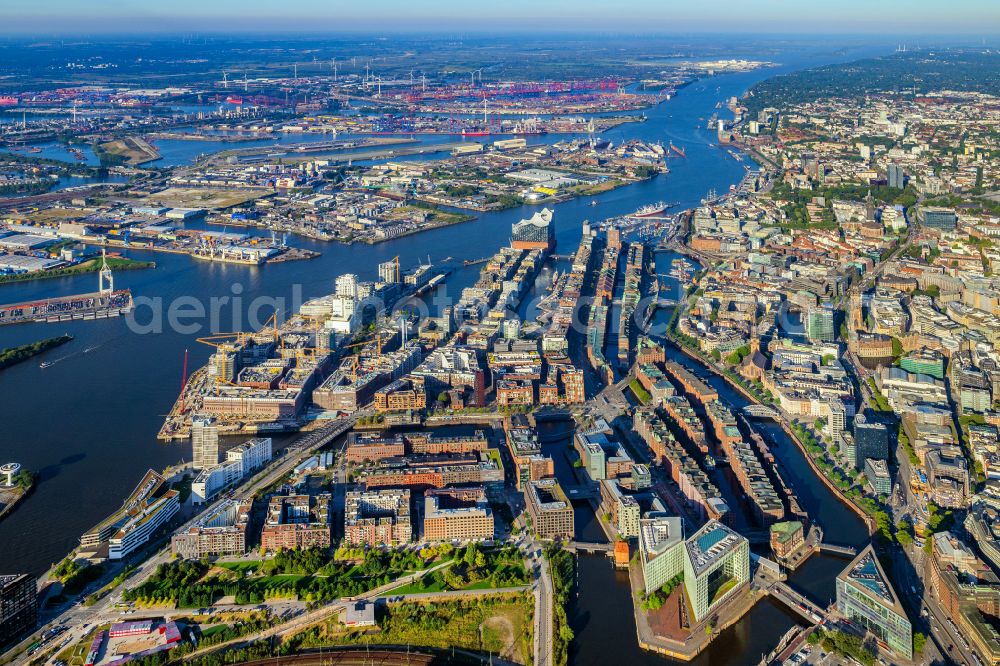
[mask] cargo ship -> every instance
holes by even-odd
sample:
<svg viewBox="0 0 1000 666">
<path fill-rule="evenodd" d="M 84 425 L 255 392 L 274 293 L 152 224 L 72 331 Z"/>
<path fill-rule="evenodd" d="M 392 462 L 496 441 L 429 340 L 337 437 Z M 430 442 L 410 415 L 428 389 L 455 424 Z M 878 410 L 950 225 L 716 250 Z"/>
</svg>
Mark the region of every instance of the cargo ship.
<svg viewBox="0 0 1000 666">
<path fill-rule="evenodd" d="M 482 136 L 488 136 L 492 133 L 488 129 L 482 130 L 477 129 L 471 130 L 463 129 L 461 132 L 461 136 L 475 137 Z"/>
</svg>

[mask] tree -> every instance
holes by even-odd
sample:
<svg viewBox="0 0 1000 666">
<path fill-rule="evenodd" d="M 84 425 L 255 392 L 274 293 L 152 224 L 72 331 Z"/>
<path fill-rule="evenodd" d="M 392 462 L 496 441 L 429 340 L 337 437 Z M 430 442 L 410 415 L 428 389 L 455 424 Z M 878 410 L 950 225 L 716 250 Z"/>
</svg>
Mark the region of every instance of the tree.
<svg viewBox="0 0 1000 666">
<path fill-rule="evenodd" d="M 911 524 L 907 521 L 902 519 L 897 522 L 896 529 L 896 536 L 897 540 L 904 548 L 909 546 L 913 541 L 913 529 Z"/>
<path fill-rule="evenodd" d="M 919 632 L 913 633 L 913 653 L 916 655 L 921 655 L 926 644 L 927 640 L 926 636 Z"/>
</svg>

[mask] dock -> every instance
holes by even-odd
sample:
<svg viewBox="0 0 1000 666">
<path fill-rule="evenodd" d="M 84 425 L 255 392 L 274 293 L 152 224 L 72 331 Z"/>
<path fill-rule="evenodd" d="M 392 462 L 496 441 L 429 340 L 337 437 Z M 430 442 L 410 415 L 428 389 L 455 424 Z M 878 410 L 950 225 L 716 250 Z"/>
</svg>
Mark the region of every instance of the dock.
<svg viewBox="0 0 1000 666">
<path fill-rule="evenodd" d="M 133 304 L 132 293 L 128 289 L 108 292 L 100 292 L 48 298 L 40 300 L 4 305 L 0 305 L 0 325 L 7 325 L 38 322 L 55 323 L 79 320 L 90 320 L 103 319 L 123 315 L 131 311 Z"/>
</svg>

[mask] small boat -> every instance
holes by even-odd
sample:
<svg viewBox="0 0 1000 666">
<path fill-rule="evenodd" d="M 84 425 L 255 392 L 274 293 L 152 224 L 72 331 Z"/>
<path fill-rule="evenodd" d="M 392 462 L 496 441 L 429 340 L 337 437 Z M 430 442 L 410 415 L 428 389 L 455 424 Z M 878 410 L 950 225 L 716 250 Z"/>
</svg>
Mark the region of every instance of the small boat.
<svg viewBox="0 0 1000 666">
<path fill-rule="evenodd" d="M 600 203 L 596 200 L 592 200 L 590 203 L 591 206 L 596 206 Z"/>
<path fill-rule="evenodd" d="M 54 365 L 54 362 L 50 362 L 46 361 L 47 362 L 43 362 L 38 366 L 42 369 L 45 369 Z"/>
</svg>

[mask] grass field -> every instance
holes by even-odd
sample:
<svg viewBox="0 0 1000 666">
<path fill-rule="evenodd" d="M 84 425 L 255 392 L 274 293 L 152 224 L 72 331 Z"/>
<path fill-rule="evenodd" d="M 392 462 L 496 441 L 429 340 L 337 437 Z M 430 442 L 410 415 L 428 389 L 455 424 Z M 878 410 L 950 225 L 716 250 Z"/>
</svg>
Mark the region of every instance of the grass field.
<svg viewBox="0 0 1000 666">
<path fill-rule="evenodd" d="M 262 562 L 253 560 L 251 561 L 225 562 L 217 562 L 215 566 L 238 572 L 252 572 L 257 570 L 261 566 Z"/>
<path fill-rule="evenodd" d="M 270 192 L 255 190 L 229 189 L 205 189 L 172 187 L 150 195 L 146 200 L 147 205 L 160 205 L 175 208 L 189 208 L 222 209 L 233 207 L 266 196 Z"/>
<path fill-rule="evenodd" d="M 499 595 L 470 600 L 422 602 L 404 602 L 390 604 L 379 621 L 379 627 L 371 631 L 348 631 L 335 619 L 294 636 L 289 640 L 296 648 L 373 643 L 437 647 L 442 648 L 454 647 L 494 653 L 523 665 L 531 660 L 533 643 L 533 596 L 526 594 Z"/>
</svg>

